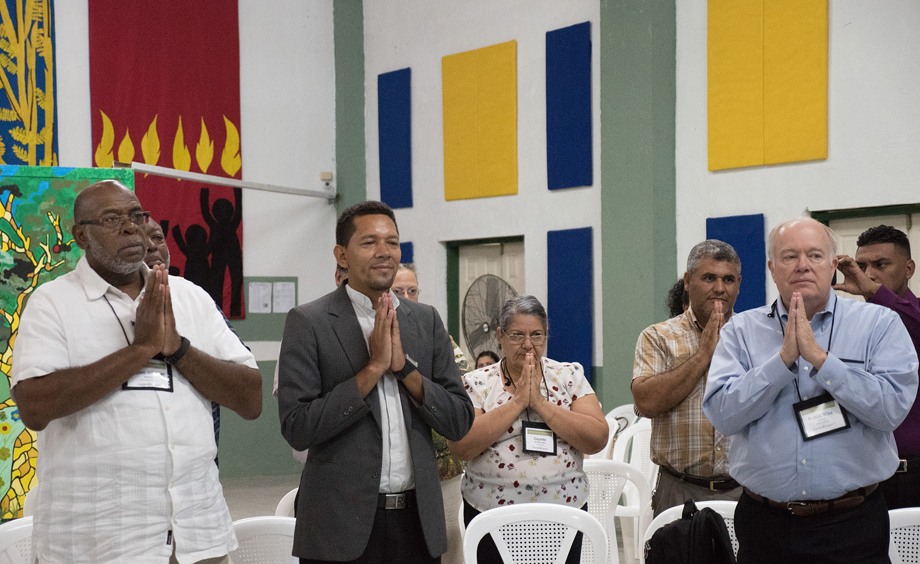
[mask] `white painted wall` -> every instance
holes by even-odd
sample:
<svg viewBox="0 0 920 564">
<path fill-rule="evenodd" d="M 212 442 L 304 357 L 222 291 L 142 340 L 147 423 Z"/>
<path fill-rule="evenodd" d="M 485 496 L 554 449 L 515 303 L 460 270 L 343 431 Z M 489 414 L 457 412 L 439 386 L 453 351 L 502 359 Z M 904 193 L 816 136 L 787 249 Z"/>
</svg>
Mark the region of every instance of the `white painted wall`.
<svg viewBox="0 0 920 564">
<path fill-rule="evenodd" d="M 364 0 L 368 198 L 376 199 L 380 196 L 377 114 L 377 75 L 411 66 L 412 158 L 414 208 L 396 211 L 403 241 L 412 241 L 426 302 L 436 306 L 442 314 L 446 313 L 446 254 L 443 241 L 523 235 L 525 239 L 527 291 L 546 303 L 547 291 L 546 231 L 592 226 L 594 239 L 594 365 L 602 365 L 600 187 L 599 1 L 595 0 L 468 0 L 460 3 L 446 0 Z M 518 122 L 518 195 L 448 202 L 444 200 L 443 139 L 441 57 L 512 40 L 517 40 Z M 545 100 L 545 32 L 590 20 L 591 24 L 594 186 L 551 192 L 547 190 Z"/>
<path fill-rule="evenodd" d="M 914 0 L 829 0 L 829 145 L 828 160 L 711 172 L 707 169 L 707 0 L 681 0 L 677 2 L 677 87 L 676 132 L 677 273 L 683 273 L 690 248 L 705 237 L 705 218 L 764 212 L 768 231 L 777 224 L 810 211 L 920 202 L 917 184 L 920 177 L 920 33 L 920 4 Z M 776 297 L 776 290 L 768 276 L 768 303 Z"/>
<path fill-rule="evenodd" d="M 335 170 L 335 105 L 332 0 L 239 0 L 241 67 L 241 122 L 243 178 L 250 181 L 287 186 L 320 189 L 319 172 Z M 334 206 L 321 199 L 248 190 L 244 195 L 244 275 L 249 276 L 299 276 L 299 303 L 309 301 L 332 290 L 335 262 L 332 253 L 336 215 Z M 87 0 L 55 1 L 59 137 L 59 161 L 62 166 L 92 167 Z"/>
</svg>

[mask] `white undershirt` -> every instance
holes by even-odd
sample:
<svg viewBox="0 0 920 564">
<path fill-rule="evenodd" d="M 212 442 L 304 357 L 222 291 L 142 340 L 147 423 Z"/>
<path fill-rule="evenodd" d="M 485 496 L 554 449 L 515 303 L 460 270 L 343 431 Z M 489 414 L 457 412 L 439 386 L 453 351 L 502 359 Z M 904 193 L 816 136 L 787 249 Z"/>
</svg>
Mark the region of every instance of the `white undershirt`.
<svg viewBox="0 0 920 564">
<path fill-rule="evenodd" d="M 382 454 L 379 493 L 394 493 L 415 489 L 414 475 L 405 418 L 403 413 L 397 379 L 388 369 L 377 383 L 378 397 L 380 408 L 380 421 L 382 432 Z M 346 289 L 354 309 L 366 343 L 369 348 L 369 338 L 374 328 L 375 314 L 371 298 L 347 285 Z M 398 308 L 400 303 L 397 297 L 391 294 L 394 308 Z"/>
</svg>

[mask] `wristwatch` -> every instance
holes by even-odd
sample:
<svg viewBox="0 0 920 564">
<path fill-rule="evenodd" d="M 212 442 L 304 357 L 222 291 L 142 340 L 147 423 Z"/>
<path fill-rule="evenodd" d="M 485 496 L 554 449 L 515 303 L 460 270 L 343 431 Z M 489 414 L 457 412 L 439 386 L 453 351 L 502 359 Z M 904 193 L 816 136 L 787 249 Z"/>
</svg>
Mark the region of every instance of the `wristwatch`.
<svg viewBox="0 0 920 564">
<path fill-rule="evenodd" d="M 187 353 L 190 347 L 190 342 L 187 338 L 180 336 L 180 347 L 172 354 L 164 359 L 168 364 L 175 366 Z"/>
<path fill-rule="evenodd" d="M 400 381 L 404 380 L 410 373 L 418 369 L 418 364 L 407 354 L 405 354 L 405 363 L 402 369 L 398 371 L 393 372 L 394 376 Z"/>
</svg>

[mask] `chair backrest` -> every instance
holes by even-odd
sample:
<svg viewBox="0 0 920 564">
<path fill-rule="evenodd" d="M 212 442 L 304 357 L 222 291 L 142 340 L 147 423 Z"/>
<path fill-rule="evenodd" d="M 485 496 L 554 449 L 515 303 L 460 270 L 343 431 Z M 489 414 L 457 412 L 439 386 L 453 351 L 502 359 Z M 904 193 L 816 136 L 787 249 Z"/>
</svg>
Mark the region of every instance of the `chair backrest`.
<svg viewBox="0 0 920 564">
<path fill-rule="evenodd" d="M 920 508 L 914 507 L 889 510 L 890 531 L 889 558 L 892 564 L 903 564 L 920 562 Z"/>
<path fill-rule="evenodd" d="M 233 523 L 235 533 L 239 543 L 238 548 L 230 554 L 231 558 L 235 564 L 297 564 L 300 560 L 292 556 L 294 531 L 296 521 L 293 517 L 275 516 L 265 516 L 238 520 Z"/>
<path fill-rule="evenodd" d="M 627 404 L 616 407 L 606 415 L 609 430 L 607 444 L 601 452 L 593 456 L 593 458 L 606 459 L 611 459 L 614 443 L 623 432 L 637 421 L 638 417 L 635 413 L 634 404 Z"/>
<path fill-rule="evenodd" d="M 654 488 L 658 473 L 658 465 L 652 462 L 650 451 L 651 427 L 651 420 L 646 418 L 640 418 L 637 422 L 626 429 L 617 439 L 614 445 L 612 461 L 626 462 L 639 469 L 647 477 L 650 488 Z"/>
<path fill-rule="evenodd" d="M 529 562 L 544 562 L 550 564 L 564 564 L 577 531 L 583 532 L 585 540 L 591 544 L 598 561 L 605 562 L 607 557 L 607 536 L 601 523 L 589 513 L 569 506 L 541 503 L 522 503 L 497 508 L 482 512 L 473 519 L 467 528 L 463 546 L 465 564 L 476 564 L 478 545 L 483 536 L 490 533 L 505 564 L 513 564 Z"/>
<path fill-rule="evenodd" d="M 731 541 L 733 552 L 737 555 L 739 545 L 734 528 L 734 513 L 737 502 L 726 500 L 711 500 L 696 502 L 697 509 L 708 507 L 720 514 L 725 522 Z M 682 517 L 683 506 L 674 506 L 665 510 L 656 517 L 647 528 L 645 534 L 643 541 L 643 547 L 658 529 Z M 640 562 L 644 562 L 644 549 L 641 553 Z"/>
<path fill-rule="evenodd" d="M 293 515 L 295 501 L 299 488 L 295 488 L 283 496 L 276 508 L 274 515 L 277 516 L 289 517 Z"/>
<path fill-rule="evenodd" d="M 588 512 L 593 515 L 604 525 L 608 538 L 608 553 L 607 564 L 618 564 L 618 550 L 614 520 L 624 487 L 631 482 L 639 491 L 639 507 L 645 507 L 651 501 L 651 490 L 644 475 L 637 468 L 622 462 L 592 459 L 585 461 L 583 468 L 588 480 L 589 489 Z M 593 549 L 585 547 L 582 551 L 582 564 L 603 562 L 594 558 Z M 650 519 L 640 516 L 640 530 L 644 531 Z"/>
<path fill-rule="evenodd" d="M 31 545 L 33 518 L 29 516 L 14 520 L 0 525 L 0 564 L 33 564 Z"/>
</svg>

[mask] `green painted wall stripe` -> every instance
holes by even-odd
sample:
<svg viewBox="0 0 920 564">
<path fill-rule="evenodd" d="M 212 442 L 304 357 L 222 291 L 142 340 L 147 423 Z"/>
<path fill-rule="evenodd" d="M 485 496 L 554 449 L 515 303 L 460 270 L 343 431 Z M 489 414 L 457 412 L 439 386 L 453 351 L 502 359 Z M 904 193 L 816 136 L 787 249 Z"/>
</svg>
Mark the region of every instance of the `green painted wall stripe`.
<svg viewBox="0 0 920 564">
<path fill-rule="evenodd" d="M 676 0 L 601 0 L 600 35 L 602 233 L 604 355 L 603 378 L 598 378 L 599 397 L 607 410 L 632 401 L 630 386 L 636 339 L 644 327 L 668 317 L 664 302 L 669 287 L 676 281 L 675 164 L 676 42 Z"/>
<path fill-rule="evenodd" d="M 335 76 L 336 162 L 337 214 L 354 204 L 367 200 L 366 177 L 364 44 L 363 0 L 333 0 Z"/>
</svg>

